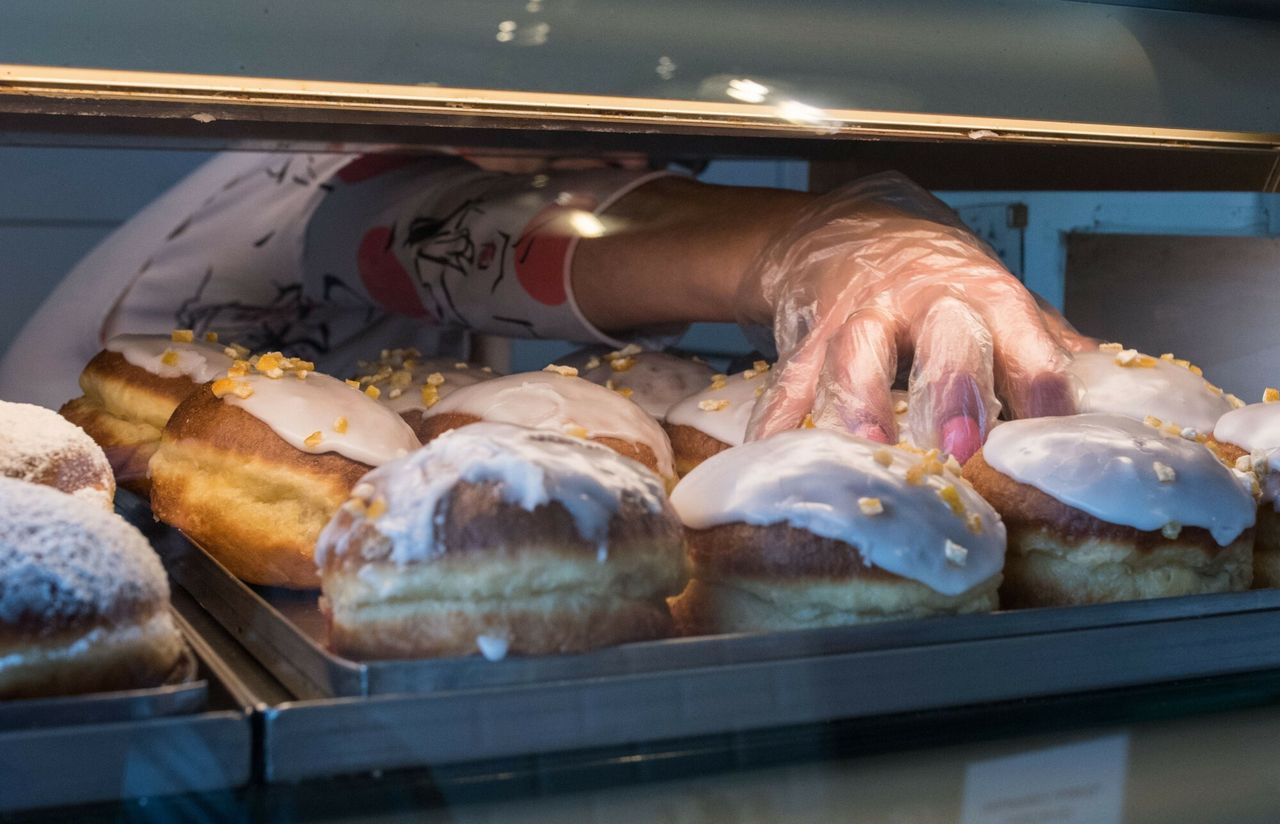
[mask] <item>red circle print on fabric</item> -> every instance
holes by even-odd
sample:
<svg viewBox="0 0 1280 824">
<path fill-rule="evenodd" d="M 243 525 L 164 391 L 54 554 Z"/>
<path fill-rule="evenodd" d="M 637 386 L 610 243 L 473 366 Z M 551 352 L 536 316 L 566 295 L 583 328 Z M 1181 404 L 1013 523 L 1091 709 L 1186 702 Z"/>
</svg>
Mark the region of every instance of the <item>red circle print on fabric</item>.
<svg viewBox="0 0 1280 824">
<path fill-rule="evenodd" d="M 353 184 L 367 180 L 414 163 L 421 158 L 410 155 L 380 153 L 362 155 L 355 158 L 337 171 L 335 176 L 344 183 Z"/>
<path fill-rule="evenodd" d="M 574 209 L 552 204 L 540 211 L 523 230 L 515 248 L 514 263 L 516 277 L 528 295 L 538 302 L 550 306 L 559 306 L 567 300 L 564 273 L 565 260 L 573 237 L 566 218 Z"/>
<path fill-rule="evenodd" d="M 418 294 L 411 276 L 403 267 L 391 248 L 392 232 L 389 227 L 376 227 L 367 231 L 362 239 L 357 252 L 357 266 L 361 280 L 372 299 L 390 312 L 411 317 L 422 318 L 430 316 Z"/>
</svg>

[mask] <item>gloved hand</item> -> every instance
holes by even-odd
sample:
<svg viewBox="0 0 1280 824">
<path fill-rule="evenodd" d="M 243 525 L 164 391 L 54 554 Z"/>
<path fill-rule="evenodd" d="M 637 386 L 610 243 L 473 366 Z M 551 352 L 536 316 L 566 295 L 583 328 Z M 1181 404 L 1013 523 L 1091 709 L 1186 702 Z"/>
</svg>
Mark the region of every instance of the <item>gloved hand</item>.
<svg viewBox="0 0 1280 824">
<path fill-rule="evenodd" d="M 739 285 L 736 309 L 742 323 L 771 324 L 780 358 L 748 424 L 748 440 L 799 426 L 809 413 L 816 424 L 887 443 L 897 443 L 890 391 L 902 366 L 910 362 L 908 419 L 920 446 L 936 446 L 963 461 L 977 451 L 1005 402 L 1013 417 L 1071 414 L 1074 403 L 1064 371 L 1072 352 L 1092 345 L 1053 310 L 1045 313 L 1034 298 L 947 206 L 897 173 L 868 177 L 811 202 L 789 228 L 773 237 Z"/>
</svg>

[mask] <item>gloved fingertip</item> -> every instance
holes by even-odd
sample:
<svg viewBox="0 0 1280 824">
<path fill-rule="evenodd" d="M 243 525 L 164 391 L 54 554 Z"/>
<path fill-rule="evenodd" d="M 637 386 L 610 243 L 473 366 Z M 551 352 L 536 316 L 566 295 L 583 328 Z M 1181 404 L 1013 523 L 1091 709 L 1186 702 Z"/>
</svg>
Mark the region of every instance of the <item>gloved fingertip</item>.
<svg viewBox="0 0 1280 824">
<path fill-rule="evenodd" d="M 968 416 L 956 416 L 946 421 L 943 425 L 941 435 L 941 446 L 943 451 L 955 457 L 959 462 L 963 463 L 980 449 L 982 442 L 982 431 L 978 421 Z"/>
<path fill-rule="evenodd" d="M 1075 403 L 1070 385 L 1065 375 L 1047 372 L 1036 376 L 1031 382 L 1027 394 L 1027 407 L 1024 417 L 1039 417 L 1069 415 L 1075 413 Z"/>
<path fill-rule="evenodd" d="M 889 444 L 893 442 L 893 440 L 883 427 L 874 423 L 866 423 L 856 426 L 852 431 L 852 435 L 880 443 Z"/>
</svg>

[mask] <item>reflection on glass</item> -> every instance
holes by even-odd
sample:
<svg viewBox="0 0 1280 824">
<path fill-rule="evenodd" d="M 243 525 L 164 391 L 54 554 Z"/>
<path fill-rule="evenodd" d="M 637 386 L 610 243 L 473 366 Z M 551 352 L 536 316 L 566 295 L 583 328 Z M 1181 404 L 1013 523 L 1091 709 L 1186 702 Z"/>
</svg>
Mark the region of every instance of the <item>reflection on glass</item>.
<svg viewBox="0 0 1280 824">
<path fill-rule="evenodd" d="M 768 87 L 755 81 L 745 78 L 734 78 L 729 81 L 725 93 L 730 97 L 745 103 L 762 103 L 767 99 L 769 92 Z"/>
</svg>

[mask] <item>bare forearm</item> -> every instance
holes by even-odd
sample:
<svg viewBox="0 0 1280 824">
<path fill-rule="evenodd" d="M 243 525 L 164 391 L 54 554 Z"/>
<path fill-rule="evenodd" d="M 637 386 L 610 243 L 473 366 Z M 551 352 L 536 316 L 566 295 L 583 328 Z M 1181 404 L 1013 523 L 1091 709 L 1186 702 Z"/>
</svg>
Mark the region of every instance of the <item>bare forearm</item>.
<svg viewBox="0 0 1280 824">
<path fill-rule="evenodd" d="M 640 188 L 620 200 L 601 217 L 606 231 L 598 238 L 583 238 L 575 254 L 571 273 L 575 298 L 586 317 L 600 329 L 613 333 L 656 324 L 735 320 L 733 301 L 743 274 L 776 230 L 787 223 L 812 196 L 803 193 L 770 189 L 714 186 L 680 178 L 662 178 Z"/>
</svg>

